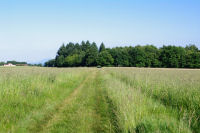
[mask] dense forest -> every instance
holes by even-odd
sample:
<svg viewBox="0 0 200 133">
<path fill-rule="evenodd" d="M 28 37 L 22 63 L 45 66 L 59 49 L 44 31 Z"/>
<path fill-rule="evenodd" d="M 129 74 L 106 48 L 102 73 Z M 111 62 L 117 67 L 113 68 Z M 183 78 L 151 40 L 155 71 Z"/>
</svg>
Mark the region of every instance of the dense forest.
<svg viewBox="0 0 200 133">
<path fill-rule="evenodd" d="M 158 48 L 152 45 L 140 46 L 141 45 L 125 47 L 106 48 L 104 44 L 102 43 L 99 48 L 97 46 L 95 42 L 91 43 L 87 40 L 86 42 L 82 41 L 81 44 L 77 43 L 71 43 L 71 42 L 66 45 L 63 44 L 59 49 L 57 53 L 56 58 L 48 61 L 45 64 L 46 67 L 70 67 L 89 66 L 87 67 L 94 66 L 99 66 L 132 67 L 153 67 L 176 68 L 200 68 L 200 50 L 194 45 L 189 45 L 185 47 L 175 46 L 165 46 Z"/>
</svg>

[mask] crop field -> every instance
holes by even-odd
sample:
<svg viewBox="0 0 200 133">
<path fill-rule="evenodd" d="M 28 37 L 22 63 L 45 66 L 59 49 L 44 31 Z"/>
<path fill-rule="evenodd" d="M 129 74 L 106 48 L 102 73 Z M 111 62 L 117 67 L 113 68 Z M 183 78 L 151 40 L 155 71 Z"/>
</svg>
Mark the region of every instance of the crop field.
<svg viewBox="0 0 200 133">
<path fill-rule="evenodd" d="M 196 69 L 138 68 L 114 68 L 110 67 L 106 68 L 60 68 L 26 67 L 0 67 L 0 132 L 4 133 L 27 133 L 31 132 L 36 133 L 40 132 L 49 133 L 200 133 L 200 70 Z"/>
</svg>

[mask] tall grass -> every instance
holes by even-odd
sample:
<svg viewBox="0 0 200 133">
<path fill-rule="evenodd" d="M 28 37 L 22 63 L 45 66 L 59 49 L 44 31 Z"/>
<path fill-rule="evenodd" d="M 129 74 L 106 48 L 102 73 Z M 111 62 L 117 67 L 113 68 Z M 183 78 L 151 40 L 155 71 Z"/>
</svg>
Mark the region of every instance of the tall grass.
<svg viewBox="0 0 200 133">
<path fill-rule="evenodd" d="M 200 96 L 200 72 L 199 70 L 171 69 L 155 69 L 133 68 L 128 68 L 124 69 L 120 68 L 122 69 L 110 69 L 112 77 L 114 77 L 119 79 L 137 90 L 142 92 L 143 94 L 152 99 L 156 100 L 156 102 L 159 102 L 167 108 L 171 108 L 178 113 L 177 117 L 178 119 L 183 121 L 195 132 L 200 132 Z"/>
<path fill-rule="evenodd" d="M 120 80 L 112 77 L 111 75 L 107 75 L 105 81 L 107 88 L 108 97 L 110 98 L 116 107 L 115 114 L 117 118 L 118 123 L 118 127 L 120 128 L 123 133 L 129 133 L 129 132 L 133 133 L 142 132 L 140 133 L 147 132 L 157 132 L 176 133 L 191 132 L 191 131 L 187 125 L 181 120 L 176 119 L 176 117 L 177 113 L 171 109 L 164 106 L 158 102 L 154 101 L 154 100 L 147 97 L 141 91 L 134 88 Z M 105 78 L 105 73 L 104 76 Z"/>
<path fill-rule="evenodd" d="M 200 82 L 200 70 L 168 69 L 127 68 L 104 68 L 100 69 L 92 68 L 46 68 L 26 67 L 6 68 L 0 67 L 0 132 L 45 132 L 88 133 L 97 133 L 101 132 L 110 133 L 183 133 L 189 133 L 193 132 L 198 133 L 200 130 Z"/>
<path fill-rule="evenodd" d="M 51 114 L 57 105 L 59 103 L 77 87 L 85 77 L 88 70 L 82 69 L 77 70 L 71 69 L 57 69 L 37 68 L 22 67 L 18 68 L 0 68 L 0 132 L 26 132 L 30 130 L 37 130 L 31 126 L 45 118 L 47 114 L 51 115 Z"/>
</svg>

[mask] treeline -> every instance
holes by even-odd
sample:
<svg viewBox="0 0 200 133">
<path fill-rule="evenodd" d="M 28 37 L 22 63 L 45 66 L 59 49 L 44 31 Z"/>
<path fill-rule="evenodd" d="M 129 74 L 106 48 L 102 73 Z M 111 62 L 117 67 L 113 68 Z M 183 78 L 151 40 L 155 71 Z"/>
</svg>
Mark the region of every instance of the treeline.
<svg viewBox="0 0 200 133">
<path fill-rule="evenodd" d="M 45 64 L 46 67 L 68 67 L 89 66 L 87 67 L 94 66 L 112 66 L 119 67 L 117 66 L 128 67 L 153 67 L 176 68 L 200 68 L 200 50 L 194 45 L 189 45 L 185 47 L 175 46 L 164 46 L 160 48 L 154 47 L 156 46 L 150 45 L 142 46 L 138 45 L 134 47 L 131 46 L 125 47 L 105 48 L 105 44 L 101 43 L 99 50 L 95 42 L 91 43 L 87 40 L 86 42 L 82 41 L 81 44 L 77 43 L 69 43 L 66 45 L 63 44 L 59 49 L 57 53 L 56 58 L 48 61 Z"/>
<path fill-rule="evenodd" d="M 25 64 L 27 64 L 27 62 L 23 62 L 15 61 L 7 61 L 7 64 L 10 63 L 14 65 Z"/>
<path fill-rule="evenodd" d="M 10 63 L 14 65 L 27 65 L 27 62 L 23 62 L 15 61 L 8 61 L 6 62 L 0 62 L 0 66 L 5 64 L 9 64 Z"/>
<path fill-rule="evenodd" d="M 44 65 L 40 63 L 38 64 L 29 64 L 26 62 L 12 61 L 8 61 L 6 62 L 0 62 L 0 66 L 4 66 L 3 65 L 11 63 L 12 64 L 18 66 L 36 66 L 41 67 Z"/>
</svg>

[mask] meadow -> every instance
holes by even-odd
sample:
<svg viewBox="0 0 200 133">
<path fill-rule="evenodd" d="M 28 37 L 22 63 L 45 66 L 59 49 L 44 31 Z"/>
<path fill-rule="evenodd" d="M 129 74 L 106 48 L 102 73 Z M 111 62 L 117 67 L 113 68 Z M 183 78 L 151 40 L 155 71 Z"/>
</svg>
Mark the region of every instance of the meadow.
<svg viewBox="0 0 200 133">
<path fill-rule="evenodd" d="M 55 68 L 33 67 L 0 67 L 0 132 L 25 133 L 29 132 L 68 133 L 145 133 L 200 133 L 200 70 L 196 69 L 178 69 L 156 68 L 114 68 L 110 67 L 106 68 Z"/>
</svg>

